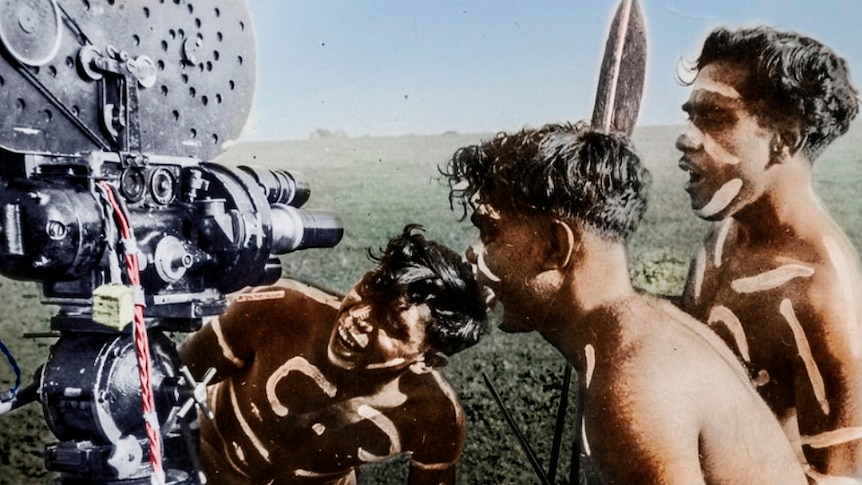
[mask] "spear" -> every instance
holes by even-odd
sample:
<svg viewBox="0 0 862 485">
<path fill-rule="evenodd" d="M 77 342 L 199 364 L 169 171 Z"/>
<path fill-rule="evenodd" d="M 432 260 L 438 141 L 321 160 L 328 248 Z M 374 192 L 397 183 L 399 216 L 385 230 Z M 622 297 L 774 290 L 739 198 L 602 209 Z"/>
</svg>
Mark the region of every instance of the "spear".
<svg viewBox="0 0 862 485">
<path fill-rule="evenodd" d="M 615 132 L 630 136 L 636 123 L 643 91 L 646 66 L 646 29 L 642 11 L 637 0 L 622 0 L 617 8 L 610 27 L 600 71 L 591 127 L 606 132 Z M 486 384 L 523 449 L 541 482 L 548 483 L 555 479 L 557 462 L 565 418 L 572 372 L 571 365 L 567 364 L 564 375 L 560 402 L 556 422 L 549 469 L 547 474 L 542 470 L 532 448 L 512 418 L 487 376 L 483 376 Z M 583 414 L 583 394 L 586 387 L 580 384 L 577 399 L 570 482 L 577 483 L 580 457 Z"/>
<path fill-rule="evenodd" d="M 607 132 L 615 132 L 630 136 L 636 123 L 645 80 L 647 43 L 645 21 L 638 0 L 622 0 L 614 15 L 607 39 L 599 76 L 591 123 L 592 128 Z M 563 431 L 572 373 L 571 364 L 567 364 L 564 375 L 561 396 L 557 415 L 548 476 L 556 477 L 557 459 Z M 575 423 L 570 472 L 570 483 L 577 483 L 580 461 L 584 398 L 585 386 L 579 385 L 575 414 Z"/>
<path fill-rule="evenodd" d="M 607 132 L 617 132 L 630 136 L 635 125 L 643 92 L 646 67 L 646 28 L 642 11 L 637 0 L 623 0 L 617 9 L 612 22 L 607 40 L 599 77 L 592 119 L 592 127 Z"/>
</svg>

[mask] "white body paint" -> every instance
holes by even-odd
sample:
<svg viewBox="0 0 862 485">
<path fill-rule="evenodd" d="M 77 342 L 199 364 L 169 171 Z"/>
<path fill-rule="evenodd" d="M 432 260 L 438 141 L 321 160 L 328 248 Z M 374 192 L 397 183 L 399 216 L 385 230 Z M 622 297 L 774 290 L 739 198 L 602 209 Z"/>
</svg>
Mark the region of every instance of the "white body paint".
<svg viewBox="0 0 862 485">
<path fill-rule="evenodd" d="M 266 385 L 266 392 L 268 400 L 274 413 L 278 416 L 283 417 L 288 415 L 289 409 L 281 403 L 276 393 L 276 388 L 279 382 L 293 372 L 298 372 L 311 378 L 327 396 L 332 397 L 337 393 L 337 387 L 327 380 L 316 366 L 312 365 L 304 357 L 298 356 L 290 359 L 277 369 L 269 378 Z"/>
<path fill-rule="evenodd" d="M 720 305 L 712 308 L 708 320 L 708 324 L 712 327 L 722 324 L 732 335 L 737 348 L 746 363 L 750 363 L 750 352 L 746 336 L 744 330 L 740 321 L 732 311 L 726 307 Z"/>
<path fill-rule="evenodd" d="M 488 268 L 485 262 L 485 249 L 483 245 L 480 251 L 477 252 L 477 264 L 479 272 L 492 282 L 498 283 L 502 280 Z"/>
<path fill-rule="evenodd" d="M 694 285 L 694 297 L 696 303 L 700 301 L 701 294 L 706 268 L 706 250 L 702 245 L 698 251 L 698 253 L 695 262 Z"/>
<path fill-rule="evenodd" d="M 232 379 L 227 382 L 230 400 L 236 420 L 245 434 L 261 457 L 268 463 L 270 463 L 270 452 L 255 433 L 241 412 Z M 245 461 L 244 452 L 240 445 L 233 443 L 237 456 L 243 461 Z"/>
<path fill-rule="evenodd" d="M 584 350 L 586 362 L 586 377 L 585 379 L 586 387 L 589 388 L 595 368 L 595 349 L 591 344 L 586 345 Z"/>
<path fill-rule="evenodd" d="M 731 99 L 741 99 L 741 94 L 736 89 L 728 84 L 717 82 L 712 79 L 701 77 L 697 77 L 691 90 L 701 90 L 718 94 Z"/>
<path fill-rule="evenodd" d="M 825 384 L 816 362 L 814 359 L 809 343 L 802 327 L 793 309 L 790 299 L 784 299 L 780 305 L 780 311 L 791 328 L 796 343 L 800 358 L 802 359 L 809 377 L 816 398 L 824 414 L 828 415 L 830 411 L 830 407 L 825 395 Z"/>
<path fill-rule="evenodd" d="M 812 267 L 801 264 L 787 264 L 754 276 L 737 279 L 731 283 L 731 288 L 738 293 L 750 293 L 766 291 L 782 286 L 795 278 L 808 278 L 814 275 L 815 271 Z"/>
<path fill-rule="evenodd" d="M 733 222 L 733 218 L 727 218 L 719 223 L 719 226 L 715 246 L 713 263 L 716 268 L 720 268 L 723 261 L 723 251 L 726 240 Z"/>
<path fill-rule="evenodd" d="M 852 283 L 852 278 L 848 268 L 852 267 L 850 263 L 846 259 L 837 242 L 833 238 L 826 237 L 823 242 L 833 266 L 837 274 L 843 294 L 843 299 L 842 304 L 845 306 L 847 318 L 846 323 L 849 337 L 851 355 L 856 359 L 862 352 L 859 345 L 862 345 L 862 335 L 860 335 L 860 327 L 855 303 L 854 292 L 854 286 Z"/>
<path fill-rule="evenodd" d="M 727 208 L 730 204 L 738 195 L 742 187 L 743 183 L 741 179 L 733 179 L 726 183 L 719 189 L 715 193 L 709 202 L 699 209 L 695 210 L 696 215 L 702 218 L 708 218 L 717 214 Z"/>
<path fill-rule="evenodd" d="M 231 362 L 234 365 L 239 368 L 245 365 L 244 361 L 236 357 L 223 335 L 218 318 L 215 317 L 208 321 L 216 337 L 224 358 Z"/>
</svg>

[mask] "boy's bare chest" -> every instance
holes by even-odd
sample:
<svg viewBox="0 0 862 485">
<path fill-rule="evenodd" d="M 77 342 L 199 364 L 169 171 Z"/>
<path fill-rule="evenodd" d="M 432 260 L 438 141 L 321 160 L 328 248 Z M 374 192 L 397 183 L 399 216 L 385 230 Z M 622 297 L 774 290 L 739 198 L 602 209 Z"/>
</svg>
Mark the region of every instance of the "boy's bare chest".
<svg viewBox="0 0 862 485">
<path fill-rule="evenodd" d="M 758 251 L 737 251 L 727 254 L 706 253 L 705 263 L 696 272 L 693 299 L 695 316 L 704 322 L 724 339 L 749 370 L 752 380 L 777 412 L 783 407 L 782 402 L 792 402 L 794 362 L 798 362 L 801 348 L 808 346 L 808 337 L 804 328 L 811 317 L 807 314 L 809 289 L 817 267 L 806 259 L 806 255 L 789 252 L 762 250 Z"/>
</svg>

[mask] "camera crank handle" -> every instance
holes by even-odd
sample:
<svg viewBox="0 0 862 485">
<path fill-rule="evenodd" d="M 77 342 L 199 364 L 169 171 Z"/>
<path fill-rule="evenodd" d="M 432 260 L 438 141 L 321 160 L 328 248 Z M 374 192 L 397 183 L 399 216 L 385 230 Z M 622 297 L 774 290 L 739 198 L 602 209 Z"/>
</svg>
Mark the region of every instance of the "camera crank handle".
<svg viewBox="0 0 862 485">
<path fill-rule="evenodd" d="M 214 415 L 206 401 L 207 394 L 206 389 L 207 384 L 212 380 L 216 372 L 215 368 L 210 367 L 205 373 L 200 382 L 196 382 L 188 367 L 184 365 L 179 369 L 182 375 L 186 386 L 191 392 L 191 396 L 183 405 L 177 413 L 179 417 L 184 417 L 196 403 L 207 419 L 213 419 Z"/>
</svg>

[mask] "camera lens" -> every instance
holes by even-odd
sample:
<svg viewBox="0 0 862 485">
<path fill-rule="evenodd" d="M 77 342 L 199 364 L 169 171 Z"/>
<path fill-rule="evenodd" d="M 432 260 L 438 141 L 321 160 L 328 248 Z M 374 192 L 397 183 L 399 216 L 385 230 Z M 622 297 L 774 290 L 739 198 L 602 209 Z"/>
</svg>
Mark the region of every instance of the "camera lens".
<svg viewBox="0 0 862 485">
<path fill-rule="evenodd" d="M 238 169 L 252 176 L 255 181 L 264 191 L 269 202 L 273 204 L 278 203 L 283 204 L 287 204 L 294 207 L 300 207 L 310 198 L 310 186 L 300 177 L 280 169 L 274 170 L 264 169 L 246 166 L 240 166 Z"/>
<path fill-rule="evenodd" d="M 343 234 L 343 226 L 334 214 L 323 211 L 312 211 L 300 209 L 283 204 L 273 204 L 272 209 L 272 227 L 273 243 L 270 253 L 275 254 L 281 254 L 302 249 L 313 248 L 333 247 L 340 241 Z"/>
</svg>

